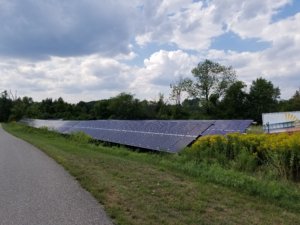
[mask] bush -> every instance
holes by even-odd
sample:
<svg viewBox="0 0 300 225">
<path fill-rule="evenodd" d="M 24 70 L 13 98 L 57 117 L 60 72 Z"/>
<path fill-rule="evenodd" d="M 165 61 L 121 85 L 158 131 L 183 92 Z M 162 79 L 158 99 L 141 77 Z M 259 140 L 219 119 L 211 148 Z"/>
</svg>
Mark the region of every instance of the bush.
<svg viewBox="0 0 300 225">
<path fill-rule="evenodd" d="M 85 144 L 90 143 L 92 140 L 92 138 L 88 135 L 81 131 L 77 132 L 75 132 L 70 134 L 69 139 L 74 142 Z"/>
<path fill-rule="evenodd" d="M 211 164 L 218 163 L 224 167 L 231 168 L 241 171 L 253 172 L 257 170 L 268 169 L 275 170 L 278 177 L 286 179 L 290 179 L 296 181 L 300 181 L 300 133 L 293 133 L 291 134 L 283 133 L 281 134 L 229 134 L 225 136 L 216 135 L 203 137 L 196 141 L 192 147 L 187 149 L 183 153 L 197 162 L 203 162 Z"/>
</svg>

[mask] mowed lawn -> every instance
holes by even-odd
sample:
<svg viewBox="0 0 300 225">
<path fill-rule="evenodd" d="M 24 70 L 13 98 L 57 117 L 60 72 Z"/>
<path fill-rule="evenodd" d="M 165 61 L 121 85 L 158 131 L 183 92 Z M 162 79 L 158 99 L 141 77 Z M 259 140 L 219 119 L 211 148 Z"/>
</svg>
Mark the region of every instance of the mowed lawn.
<svg viewBox="0 0 300 225">
<path fill-rule="evenodd" d="M 58 162 L 76 178 L 85 189 L 92 193 L 97 200 L 104 205 L 105 209 L 116 224 L 134 224 L 138 225 L 147 224 L 165 224 L 176 225 L 195 224 L 199 225 L 204 224 L 265 224 L 289 224 L 294 225 L 300 223 L 300 211 L 281 206 L 274 201 L 270 201 L 219 185 L 208 182 L 203 179 L 194 177 L 164 165 L 163 161 L 172 161 L 172 157 L 162 154 L 136 152 L 125 148 L 98 146 L 74 140 L 64 136 L 40 130 L 32 129 L 13 123 L 2 125 L 5 129 L 14 135 L 32 143 Z"/>
</svg>

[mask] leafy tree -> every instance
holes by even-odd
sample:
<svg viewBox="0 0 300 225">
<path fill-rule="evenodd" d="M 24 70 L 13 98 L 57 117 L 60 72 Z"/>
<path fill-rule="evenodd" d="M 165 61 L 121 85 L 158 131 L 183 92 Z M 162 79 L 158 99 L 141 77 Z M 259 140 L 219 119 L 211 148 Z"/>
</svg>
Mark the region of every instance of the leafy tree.
<svg viewBox="0 0 300 225">
<path fill-rule="evenodd" d="M 193 83 L 193 81 L 191 79 L 187 78 L 180 78 L 178 81 L 170 85 L 171 89 L 172 89 L 171 92 L 170 99 L 175 101 L 176 106 L 181 104 L 181 100 L 183 92 L 189 92 Z"/>
<path fill-rule="evenodd" d="M 134 96 L 130 94 L 126 93 L 121 93 L 115 97 L 110 99 L 108 109 L 111 113 L 110 118 L 113 119 L 139 119 L 139 101 L 138 99 L 134 99 Z"/>
<path fill-rule="evenodd" d="M 33 103 L 29 105 L 27 109 L 25 117 L 26 116 L 28 118 L 33 118 L 35 119 L 42 118 L 42 114 L 40 110 L 40 104 L 36 102 L 33 102 Z"/>
<path fill-rule="evenodd" d="M 70 104 L 64 101 L 63 98 L 59 97 L 58 99 L 53 101 L 53 110 L 54 116 L 52 117 L 59 119 L 68 119 L 72 118 L 73 106 Z"/>
<path fill-rule="evenodd" d="M 230 119 L 236 118 L 234 119 L 240 119 L 245 118 L 246 110 L 247 98 L 247 94 L 245 91 L 246 85 L 241 81 L 237 81 L 234 83 L 226 90 L 225 95 L 221 103 L 220 108 L 222 117 Z"/>
<path fill-rule="evenodd" d="M 272 84 L 272 82 L 260 77 L 254 81 L 252 83 L 249 94 L 248 98 L 249 104 L 249 109 L 248 109 L 250 117 L 251 118 L 260 123 L 262 122 L 262 113 L 267 113 L 277 111 L 278 101 L 278 100 L 280 96 L 280 89 Z"/>
<path fill-rule="evenodd" d="M 199 108 L 200 100 L 197 98 L 194 98 L 190 99 L 186 99 L 182 102 L 182 106 L 187 113 L 188 111 L 189 117 L 189 118 L 193 119 L 197 119 L 201 118 L 201 115 L 199 113 Z"/>
<path fill-rule="evenodd" d="M 25 97 L 22 99 L 19 98 L 14 101 L 13 102 L 13 106 L 11 110 L 11 113 L 9 119 L 11 121 L 17 121 L 21 119 L 26 115 L 27 109 L 31 103 L 32 103 L 30 99 L 26 97 Z"/>
<path fill-rule="evenodd" d="M 161 93 L 159 93 L 159 100 L 155 103 L 156 105 L 156 118 L 159 119 L 168 119 L 172 118 L 172 111 L 171 107 L 168 107 L 168 105 L 165 101 L 164 99 L 164 95 Z"/>
<path fill-rule="evenodd" d="M 189 119 L 189 115 L 190 116 L 187 110 L 181 105 L 170 105 L 172 114 L 171 115 L 171 119 L 175 119 L 173 120 L 180 119 Z"/>
<path fill-rule="evenodd" d="M 144 100 L 139 103 L 139 115 L 140 113 L 139 118 L 142 119 L 152 119 L 156 117 L 155 110 L 155 102 L 149 102 L 146 100 Z"/>
<path fill-rule="evenodd" d="M 111 113 L 111 111 L 109 109 L 109 105 L 110 101 L 108 99 L 104 99 L 96 102 L 93 107 L 92 112 L 93 113 L 95 118 L 98 119 L 108 119 L 110 117 Z"/>
<path fill-rule="evenodd" d="M 300 111 L 300 89 L 296 91 L 292 98 L 288 101 L 289 105 L 289 106 L 288 110 L 291 111 Z"/>
<path fill-rule="evenodd" d="M 58 99 L 53 101 L 53 110 L 56 115 L 59 115 L 55 117 L 58 117 L 56 118 L 62 117 L 62 116 L 68 109 L 68 103 L 65 103 L 63 99 L 64 98 L 59 97 Z"/>
<path fill-rule="evenodd" d="M 0 100 L 0 122 L 7 122 L 9 118 L 11 111 L 11 110 L 13 106 L 13 101 L 10 99 L 7 91 L 5 91 L 1 93 Z"/>
<path fill-rule="evenodd" d="M 73 115 L 74 119 L 82 120 L 91 119 L 96 119 L 96 116 L 92 112 L 93 108 L 96 103 L 94 102 L 87 103 L 82 101 L 81 101 L 74 106 L 73 107 Z"/>
<path fill-rule="evenodd" d="M 197 97 L 202 101 L 202 105 L 205 109 L 206 113 L 209 114 L 212 108 L 212 104 L 215 104 L 223 95 L 229 86 L 236 80 L 236 76 L 235 72 L 232 67 L 228 67 L 218 64 L 220 63 L 213 62 L 209 60 L 205 60 L 204 62 L 198 64 L 197 67 L 192 70 L 192 74 L 194 75 L 195 81 L 190 88 L 189 92 L 192 96 Z"/>
<path fill-rule="evenodd" d="M 43 100 L 42 101 L 39 105 L 40 105 L 40 107 L 41 115 L 42 119 L 53 119 L 55 117 L 54 114 L 55 110 L 54 112 L 53 102 L 52 98 L 47 98 Z"/>
</svg>

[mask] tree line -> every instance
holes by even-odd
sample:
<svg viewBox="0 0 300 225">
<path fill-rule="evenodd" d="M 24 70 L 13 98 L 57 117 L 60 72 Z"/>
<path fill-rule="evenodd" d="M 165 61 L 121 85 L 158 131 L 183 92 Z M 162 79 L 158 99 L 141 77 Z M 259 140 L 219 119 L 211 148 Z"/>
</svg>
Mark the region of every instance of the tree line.
<svg viewBox="0 0 300 225">
<path fill-rule="evenodd" d="M 23 118 L 50 119 L 82 120 L 103 119 L 253 119 L 261 124 L 261 113 L 284 111 L 295 111 L 300 110 L 300 88 L 289 100 L 280 100 L 280 87 L 275 87 L 272 82 L 260 77 L 253 81 L 248 89 L 245 83 L 237 79 L 234 69 L 209 60 L 205 60 L 197 65 L 192 71 L 193 79 L 187 78 L 182 78 L 170 85 L 171 89 L 171 93 L 169 99 L 160 94 L 158 100 L 154 101 L 142 100 L 136 99 L 132 93 L 122 93 L 112 98 L 95 101 L 87 102 L 82 101 L 76 104 L 71 104 L 66 102 L 61 98 L 55 99 L 49 98 L 45 99 L 40 102 L 36 102 L 30 97 L 17 98 L 6 91 L 3 91 L 0 96 L 0 121 L 2 122 L 19 120 Z"/>
</svg>

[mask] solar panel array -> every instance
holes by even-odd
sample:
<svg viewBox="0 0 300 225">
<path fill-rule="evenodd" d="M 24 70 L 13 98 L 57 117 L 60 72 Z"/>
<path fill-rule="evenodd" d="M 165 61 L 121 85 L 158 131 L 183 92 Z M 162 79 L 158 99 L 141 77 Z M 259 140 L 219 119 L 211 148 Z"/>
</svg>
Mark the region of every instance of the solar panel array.
<svg viewBox="0 0 300 225">
<path fill-rule="evenodd" d="M 201 134 L 202 136 L 209 135 L 217 135 L 215 134 L 225 135 L 229 133 L 245 133 L 246 129 L 250 126 L 253 121 L 251 120 L 217 120 L 213 121 L 213 123 L 214 124 Z"/>
<path fill-rule="evenodd" d="M 32 120 L 31 119 L 21 121 L 28 125 L 36 128 L 47 127 L 58 132 L 68 134 L 75 132 L 81 131 L 89 135 L 94 139 L 109 142 L 125 145 L 148 149 L 176 153 L 189 145 L 199 137 L 204 135 L 219 134 L 224 134 L 236 132 L 244 132 L 248 128 L 252 121 L 250 120 L 103 120 L 81 121 L 46 120 Z"/>
</svg>

